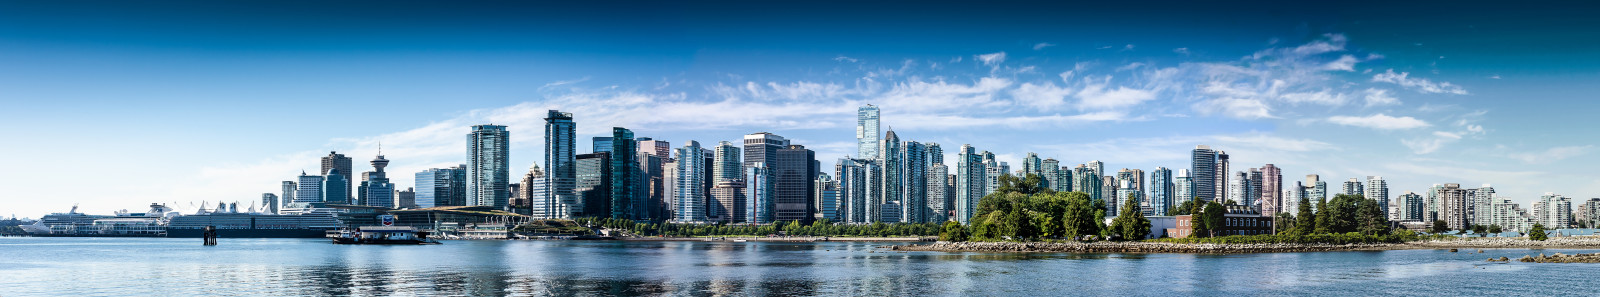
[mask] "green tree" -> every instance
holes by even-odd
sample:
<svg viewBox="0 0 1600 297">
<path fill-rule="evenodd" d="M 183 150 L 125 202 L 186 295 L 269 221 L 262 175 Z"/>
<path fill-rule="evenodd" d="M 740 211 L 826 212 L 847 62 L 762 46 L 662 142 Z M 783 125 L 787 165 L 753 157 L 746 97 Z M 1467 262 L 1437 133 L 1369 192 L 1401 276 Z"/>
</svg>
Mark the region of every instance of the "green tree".
<svg viewBox="0 0 1600 297">
<path fill-rule="evenodd" d="M 1359 225 L 1358 229 L 1362 234 L 1369 235 L 1388 235 L 1390 230 L 1387 218 L 1383 213 L 1377 201 L 1370 199 L 1358 198 L 1362 196 L 1355 196 L 1357 212 L 1356 220 Z"/>
<path fill-rule="evenodd" d="M 1317 222 L 1317 217 L 1312 210 L 1312 205 L 1308 197 L 1301 197 L 1296 214 L 1297 221 L 1293 230 L 1293 235 L 1309 235 L 1314 233 Z"/>
<path fill-rule="evenodd" d="M 1330 220 L 1333 215 L 1330 211 L 1326 200 L 1319 198 L 1316 205 L 1315 229 L 1313 233 L 1322 234 L 1335 233 L 1331 227 Z"/>
<path fill-rule="evenodd" d="M 1113 221 L 1112 230 L 1115 230 L 1122 240 L 1139 240 L 1143 239 L 1150 234 L 1151 223 L 1148 219 L 1144 217 L 1137 206 L 1138 204 L 1135 195 L 1130 194 L 1126 201 L 1123 205 L 1134 206 L 1132 207 L 1123 207 L 1119 214 Z"/>
<path fill-rule="evenodd" d="M 1471 231 L 1477 234 L 1482 234 L 1486 233 L 1488 228 L 1487 227 L 1482 225 L 1475 224 L 1471 226 Z"/>
<path fill-rule="evenodd" d="M 1287 212 L 1278 212 L 1274 218 L 1274 229 L 1276 230 L 1276 234 L 1285 235 L 1293 235 L 1296 228 L 1295 226 L 1296 220 L 1295 216 Z"/>
<path fill-rule="evenodd" d="M 1191 211 L 1194 207 L 1194 200 L 1187 200 L 1189 201 L 1184 201 L 1179 205 L 1172 208 L 1169 212 L 1172 216 L 1186 215 L 1190 215 Z"/>
<path fill-rule="evenodd" d="M 1010 232 L 1005 235 L 1017 240 L 1029 239 L 1038 237 L 1038 229 L 1033 223 L 1033 218 L 1030 214 L 1030 210 L 1028 210 L 1025 203 L 1012 203 L 1012 210 L 1008 212 L 1005 217 L 1006 230 Z"/>
<path fill-rule="evenodd" d="M 1487 231 L 1490 233 L 1502 233 L 1503 229 L 1499 225 L 1495 224 L 1488 226 Z"/>
<path fill-rule="evenodd" d="M 1190 209 L 1188 212 L 1190 216 L 1189 226 L 1192 228 L 1190 237 L 1205 237 L 1211 234 L 1211 230 L 1206 223 L 1205 208 L 1207 204 L 1197 199 L 1190 204 Z"/>
<path fill-rule="evenodd" d="M 1433 233 L 1444 233 L 1449 231 L 1448 225 L 1445 221 L 1441 220 L 1435 220 L 1433 223 L 1430 231 Z"/>
<path fill-rule="evenodd" d="M 1548 239 L 1548 235 L 1546 232 L 1545 228 L 1542 224 L 1536 223 L 1528 232 L 1528 236 L 1530 240 L 1537 241 L 1544 241 Z"/>
<path fill-rule="evenodd" d="M 1082 192 L 1070 192 L 1063 194 L 1066 204 L 1066 206 L 1061 216 L 1062 217 L 1063 235 L 1070 239 L 1077 239 L 1085 235 L 1093 235 L 1099 233 L 1098 225 L 1093 217 L 1095 213 L 1091 200 L 1087 194 Z"/>
<path fill-rule="evenodd" d="M 947 221 L 943 226 L 943 232 L 940 233 L 939 241 L 958 242 L 968 241 L 968 235 L 966 230 L 959 222 L 951 221 Z"/>
<path fill-rule="evenodd" d="M 1206 204 L 1204 211 L 1204 222 L 1208 231 L 1210 236 L 1214 237 L 1219 230 L 1225 229 L 1225 217 L 1226 211 L 1224 205 L 1213 201 Z"/>
</svg>

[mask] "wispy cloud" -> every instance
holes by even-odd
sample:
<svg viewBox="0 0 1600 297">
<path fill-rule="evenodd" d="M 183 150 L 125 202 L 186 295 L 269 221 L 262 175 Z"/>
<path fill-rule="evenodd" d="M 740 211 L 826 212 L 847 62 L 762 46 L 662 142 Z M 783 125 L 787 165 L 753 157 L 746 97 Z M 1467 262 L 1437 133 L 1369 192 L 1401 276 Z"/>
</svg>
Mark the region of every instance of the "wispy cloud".
<svg viewBox="0 0 1600 297">
<path fill-rule="evenodd" d="M 997 52 L 988 54 L 976 55 L 975 58 L 985 64 L 985 65 L 994 66 L 1004 62 L 1006 58 L 1006 52 Z"/>
<path fill-rule="evenodd" d="M 1055 46 L 1055 44 L 1044 42 L 1043 42 L 1035 44 L 1032 48 L 1034 49 L 1032 50 L 1041 50 L 1045 48 Z"/>
<path fill-rule="evenodd" d="M 1390 95 L 1387 90 L 1383 89 L 1369 88 L 1365 90 L 1366 94 L 1364 98 L 1367 106 L 1376 106 L 1400 104 L 1398 98 Z"/>
<path fill-rule="evenodd" d="M 1191 53 L 1189 49 L 1185 47 L 1181 48 L 1177 48 L 1172 51 L 1175 53 L 1185 55 L 1190 55 Z"/>
<path fill-rule="evenodd" d="M 1383 130 L 1398 130 L 1422 128 L 1432 126 L 1426 122 L 1409 116 L 1401 117 L 1396 117 L 1380 113 L 1364 117 L 1344 116 L 1335 116 L 1328 118 L 1329 122 L 1340 125 L 1369 128 Z"/>
<path fill-rule="evenodd" d="M 1519 160 L 1529 164 L 1545 164 L 1570 158 L 1587 154 L 1591 152 L 1596 147 L 1593 145 L 1586 145 L 1582 146 L 1570 146 L 1554 147 L 1547 150 L 1521 153 L 1515 153 L 1509 154 L 1509 157 Z"/>
<path fill-rule="evenodd" d="M 1393 69 L 1389 69 L 1384 72 L 1374 75 L 1371 81 L 1378 82 L 1392 83 L 1424 93 L 1444 93 L 1462 95 L 1466 95 L 1469 93 L 1459 86 L 1446 82 L 1440 82 L 1436 83 L 1427 79 L 1419 78 L 1410 78 L 1408 72 L 1395 73 Z"/>
<path fill-rule="evenodd" d="M 859 60 L 857 59 L 841 55 L 841 56 L 836 57 L 832 60 L 836 61 L 854 63 L 859 62 Z"/>
</svg>

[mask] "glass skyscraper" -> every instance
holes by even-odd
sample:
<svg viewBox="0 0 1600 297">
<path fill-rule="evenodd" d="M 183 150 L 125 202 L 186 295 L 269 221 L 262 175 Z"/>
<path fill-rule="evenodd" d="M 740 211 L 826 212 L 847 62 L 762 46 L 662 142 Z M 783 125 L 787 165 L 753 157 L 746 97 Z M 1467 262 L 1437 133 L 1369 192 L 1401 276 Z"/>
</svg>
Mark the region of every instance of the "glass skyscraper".
<svg viewBox="0 0 1600 297">
<path fill-rule="evenodd" d="M 926 161 L 926 147 L 921 143 L 914 141 L 907 141 L 902 144 L 901 159 L 904 165 L 901 171 L 902 189 L 901 211 L 902 217 L 900 222 L 915 223 L 926 222 L 926 218 L 931 211 L 927 206 L 928 169 Z"/>
<path fill-rule="evenodd" d="M 892 203 L 903 203 L 905 178 L 904 157 L 900 142 L 894 131 L 890 130 L 886 132 L 881 142 L 879 153 L 879 162 L 883 167 L 884 174 L 882 176 L 881 183 L 883 196 L 875 202 L 885 205 Z M 875 215 L 878 217 L 877 222 L 901 222 L 902 218 L 898 216 L 884 216 L 890 213 L 886 211 Z M 894 213 L 901 214 L 899 209 L 895 209 Z"/>
<path fill-rule="evenodd" d="M 1149 201 L 1152 211 L 1151 215 L 1160 216 L 1168 216 L 1170 208 L 1178 203 L 1175 199 L 1175 186 L 1171 169 L 1164 167 L 1158 167 L 1150 173 L 1150 197 Z"/>
<path fill-rule="evenodd" d="M 857 158 L 864 159 L 875 159 L 879 158 L 878 152 L 880 127 L 880 111 L 878 107 L 869 104 L 858 108 L 858 123 L 856 131 L 856 137 L 858 141 L 858 154 Z"/>
<path fill-rule="evenodd" d="M 552 216 L 558 218 L 570 218 L 575 214 L 582 212 L 584 208 L 583 201 L 576 194 L 574 190 L 576 185 L 576 154 L 575 145 L 576 141 L 575 124 L 572 114 L 555 110 L 549 110 L 546 119 L 545 130 L 544 163 L 547 167 L 546 178 L 546 194 L 544 198 L 547 204 L 554 206 Z"/>
<path fill-rule="evenodd" d="M 510 178 L 509 155 L 509 133 L 505 126 L 499 125 L 477 125 L 472 127 L 472 132 L 467 135 L 467 159 L 468 163 L 467 172 L 467 199 L 469 205 L 482 206 L 492 206 L 496 208 L 504 209 L 509 206 L 510 191 L 508 187 Z"/>
<path fill-rule="evenodd" d="M 415 182 L 414 193 L 415 204 L 420 208 L 427 208 L 443 206 L 458 206 L 465 205 L 466 186 L 465 188 L 466 168 L 464 164 L 462 166 L 447 168 L 435 168 L 424 170 L 415 174 Z"/>
<path fill-rule="evenodd" d="M 622 219 L 637 219 L 645 217 L 644 213 L 648 207 L 638 195 L 640 184 L 636 142 L 633 139 L 633 131 L 620 127 L 614 127 L 612 136 L 613 142 L 609 163 L 611 175 L 610 189 L 611 218 Z"/>
<path fill-rule="evenodd" d="M 1194 195 L 1195 199 L 1206 201 L 1212 201 L 1223 202 L 1224 197 L 1219 197 L 1218 181 L 1225 179 L 1219 176 L 1218 159 L 1218 154 L 1208 146 L 1204 145 L 1199 145 L 1192 152 L 1192 165 L 1190 173 L 1192 188 L 1190 192 Z"/>
<path fill-rule="evenodd" d="M 983 163 L 982 155 L 978 154 L 975 148 L 968 144 L 963 144 L 958 152 L 955 203 L 955 219 L 962 224 L 967 224 L 976 211 L 977 204 L 984 194 L 985 183 L 985 167 Z"/>
<path fill-rule="evenodd" d="M 706 165 L 704 161 L 703 151 L 698 142 L 690 140 L 685 146 L 676 150 L 677 158 L 673 183 L 673 200 L 675 204 L 673 220 L 680 222 L 703 222 L 707 220 L 707 202 L 709 197 L 704 197 L 706 193 L 704 169 Z"/>
</svg>

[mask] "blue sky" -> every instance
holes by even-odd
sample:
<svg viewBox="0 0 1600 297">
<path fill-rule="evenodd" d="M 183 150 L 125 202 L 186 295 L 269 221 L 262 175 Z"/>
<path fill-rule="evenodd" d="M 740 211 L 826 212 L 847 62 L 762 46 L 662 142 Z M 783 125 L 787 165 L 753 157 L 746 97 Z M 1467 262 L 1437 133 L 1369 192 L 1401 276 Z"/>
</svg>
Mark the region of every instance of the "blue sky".
<svg viewBox="0 0 1600 297">
<path fill-rule="evenodd" d="M 381 141 L 397 183 L 406 188 L 417 170 L 463 163 L 467 127 L 490 122 L 512 127 L 512 167 L 521 172 L 539 158 L 544 109 L 574 111 L 582 138 L 598 136 L 616 125 L 680 146 L 689 139 L 708 145 L 758 131 L 772 131 L 815 149 L 826 166 L 853 151 L 854 109 L 868 103 L 882 106 L 884 122 L 904 139 L 940 143 L 951 153 L 966 143 L 1015 163 L 1029 151 L 1073 165 L 1099 159 L 1110 168 L 1188 168 L 1187 150 L 1204 143 L 1231 153 L 1235 169 L 1275 163 L 1292 182 L 1315 172 L 1331 182 L 1370 175 L 1386 176 L 1394 195 L 1440 183 L 1493 184 L 1503 197 L 1527 203 L 1546 191 L 1584 199 L 1600 195 L 1600 175 L 1595 174 L 1594 94 L 1600 93 L 1600 23 L 1581 8 L 1556 5 L 1513 7 L 1465 2 L 1409 4 L 1143 3 L 1126 4 L 901 2 L 653 3 L 559 6 L 515 2 L 480 2 L 466 5 L 423 2 L 204 1 L 142 3 L 136 2 L 0 2 L 0 139 L 2 214 L 34 217 L 79 203 L 89 212 L 134 209 L 151 202 L 252 201 L 304 170 L 316 171 L 318 157 L 333 149 L 353 157 L 364 171 Z"/>
</svg>

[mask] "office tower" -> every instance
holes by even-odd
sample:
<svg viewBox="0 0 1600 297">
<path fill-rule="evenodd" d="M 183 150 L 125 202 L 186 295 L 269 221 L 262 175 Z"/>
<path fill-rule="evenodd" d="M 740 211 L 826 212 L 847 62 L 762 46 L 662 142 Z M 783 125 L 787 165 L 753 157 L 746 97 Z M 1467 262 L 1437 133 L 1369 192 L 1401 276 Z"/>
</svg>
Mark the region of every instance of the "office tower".
<svg viewBox="0 0 1600 297">
<path fill-rule="evenodd" d="M 875 202 L 884 205 L 895 203 L 901 203 L 905 197 L 905 183 L 906 179 L 904 153 L 901 142 L 894 131 L 891 129 L 886 132 L 880 142 L 879 151 L 879 163 L 882 167 L 883 172 L 881 183 L 883 196 Z M 880 222 L 901 222 L 902 218 L 898 216 L 884 216 L 879 213 Z M 894 209 L 894 213 L 901 214 L 901 209 Z"/>
<path fill-rule="evenodd" d="M 1119 179 L 1118 181 L 1116 205 L 1118 206 L 1118 209 L 1128 207 L 1139 208 L 1143 199 L 1133 185 L 1133 180 L 1129 179 Z M 1133 203 L 1129 204 L 1128 201 L 1130 198 L 1134 199 Z M 1111 215 L 1110 209 L 1107 215 Z M 1120 214 L 1120 211 L 1116 213 Z"/>
<path fill-rule="evenodd" d="M 610 184 L 614 181 L 611 163 L 611 154 L 607 152 L 583 154 L 576 155 L 575 170 L 575 192 L 584 208 L 580 210 L 581 214 L 573 217 L 582 217 L 609 218 L 613 214 L 612 191 L 614 187 Z"/>
<path fill-rule="evenodd" d="M 956 213 L 956 197 L 955 193 L 957 192 L 957 176 L 953 174 L 946 175 L 945 193 L 946 191 L 944 206 L 945 204 L 945 210 L 942 215 L 944 216 L 946 221 L 953 220 Z"/>
<path fill-rule="evenodd" d="M 556 218 L 571 218 L 583 211 L 585 206 L 580 196 L 575 192 L 576 184 L 576 139 L 575 124 L 572 114 L 555 110 L 549 110 L 546 119 L 545 129 L 544 162 L 546 169 L 546 196 L 544 200 L 552 204 L 552 212 L 549 216 Z"/>
<path fill-rule="evenodd" d="M 948 220 L 948 214 L 950 210 L 949 202 L 950 188 L 948 168 L 945 164 L 935 163 L 929 167 L 924 179 L 926 182 L 926 213 L 924 218 L 924 222 L 943 222 Z"/>
<path fill-rule="evenodd" d="M 1186 201 L 1191 201 L 1196 199 L 1194 192 L 1195 187 L 1189 169 L 1179 169 L 1173 179 L 1174 192 L 1173 197 L 1174 200 L 1172 205 L 1175 206 L 1179 205 Z"/>
<path fill-rule="evenodd" d="M 1492 225 L 1492 216 L 1494 199 L 1496 195 L 1495 190 L 1491 184 L 1483 184 L 1483 187 L 1477 189 L 1472 198 L 1475 205 L 1474 224 L 1485 225 L 1485 226 Z"/>
<path fill-rule="evenodd" d="M 1549 192 L 1540 197 L 1539 203 L 1542 209 L 1536 208 L 1541 215 L 1534 218 L 1537 223 L 1541 224 L 1548 229 L 1561 229 L 1568 228 L 1572 218 L 1572 206 L 1571 199 L 1566 197 Z"/>
<path fill-rule="evenodd" d="M 674 209 L 675 197 L 666 194 L 674 185 L 666 183 L 665 177 L 666 171 L 665 164 L 673 160 L 672 155 L 674 149 L 670 148 L 670 142 L 657 140 L 647 137 L 640 137 L 635 139 L 637 149 L 636 158 L 639 168 L 639 189 L 637 195 L 644 198 L 643 203 L 646 207 L 642 212 L 645 216 L 637 219 L 649 221 L 663 221 L 677 212 L 668 210 Z M 703 176 L 701 188 L 703 194 L 709 194 L 709 176 Z M 702 167 L 708 167 L 706 163 L 701 160 Z M 702 147 L 702 154 L 706 150 Z"/>
<path fill-rule="evenodd" d="M 1102 200 L 1102 186 L 1103 163 L 1097 160 L 1078 165 L 1073 174 L 1075 179 L 1074 184 L 1074 191 L 1085 193 L 1092 200 Z"/>
<path fill-rule="evenodd" d="M 716 151 L 702 147 L 701 153 L 703 156 L 702 163 L 706 164 L 701 170 L 702 177 L 704 175 L 703 184 L 704 189 L 702 195 L 708 199 L 712 199 L 712 190 L 717 184 L 713 182 L 714 172 L 715 157 Z M 709 208 L 707 212 L 708 218 L 711 214 Z M 709 200 L 707 204 L 709 207 Z"/>
<path fill-rule="evenodd" d="M 339 197 L 353 197 L 354 192 L 350 183 L 351 177 L 355 171 L 353 171 L 353 164 L 352 159 L 347 157 L 343 154 L 339 154 L 334 151 L 330 151 L 328 155 L 321 158 L 321 168 L 319 172 L 320 175 L 327 175 L 332 169 L 338 169 L 346 179 L 345 187 L 343 190 L 344 194 Z"/>
<path fill-rule="evenodd" d="M 838 178 L 840 200 L 842 201 L 840 214 L 842 222 L 851 223 L 862 223 L 866 222 L 867 207 L 865 206 L 868 200 L 866 163 L 871 163 L 869 160 L 846 158 L 840 158 L 837 163 L 835 169 L 835 174 Z"/>
<path fill-rule="evenodd" d="M 1283 177 L 1280 169 L 1273 164 L 1266 164 L 1260 168 L 1262 178 L 1260 183 L 1261 191 L 1262 216 L 1274 217 L 1279 212 L 1292 212 L 1297 211 L 1282 207 L 1285 203 L 1284 196 Z"/>
<path fill-rule="evenodd" d="M 688 141 L 685 146 L 676 150 L 677 156 L 675 179 L 673 187 L 675 210 L 672 220 L 680 222 L 703 222 L 708 220 L 707 207 L 706 202 L 709 198 L 702 195 L 705 194 L 704 181 L 707 177 L 703 174 L 705 170 L 704 152 L 697 141 Z"/>
<path fill-rule="evenodd" d="M 856 137 L 858 141 L 858 153 L 857 158 L 864 159 L 878 159 L 879 138 L 880 132 L 880 111 L 878 107 L 869 104 L 858 108 L 858 123 L 856 131 Z"/>
<path fill-rule="evenodd" d="M 1248 178 L 1246 172 L 1237 172 L 1230 175 L 1230 182 L 1227 183 L 1229 190 L 1223 193 L 1229 193 L 1226 201 L 1231 202 L 1236 204 L 1244 201 L 1247 194 Z"/>
<path fill-rule="evenodd" d="M 475 125 L 467 136 L 467 204 L 475 206 L 492 206 L 498 209 L 505 209 L 509 204 L 509 132 L 504 125 Z"/>
<path fill-rule="evenodd" d="M 397 208 L 394 197 L 395 186 L 388 178 L 384 170 L 390 161 L 384 158 L 381 152 L 376 158 L 369 163 L 374 167 L 374 171 L 364 173 L 364 179 L 359 188 L 358 198 L 359 204 L 376 207 Z"/>
<path fill-rule="evenodd" d="M 1319 176 L 1315 174 L 1308 174 L 1306 177 L 1306 181 L 1304 185 L 1306 188 L 1308 199 L 1312 201 L 1325 200 L 1327 197 L 1327 187 L 1325 181 L 1321 181 Z"/>
<path fill-rule="evenodd" d="M 1350 195 L 1364 195 L 1364 188 L 1362 182 L 1356 178 L 1351 178 L 1343 184 L 1343 190 L 1341 194 Z"/>
<path fill-rule="evenodd" d="M 415 174 L 416 205 L 420 208 L 427 208 L 445 206 L 460 206 L 465 205 L 466 181 L 466 165 L 456 167 L 444 168 L 435 168 L 424 170 Z"/>
<path fill-rule="evenodd" d="M 272 193 L 262 193 L 262 203 L 265 208 L 264 213 L 274 214 L 278 212 L 279 205 L 278 204 L 279 200 L 277 195 Z"/>
<path fill-rule="evenodd" d="M 1287 213 L 1298 216 L 1299 203 L 1301 199 L 1307 197 L 1304 186 L 1301 182 L 1296 181 L 1294 185 L 1289 185 L 1285 184 L 1282 192 L 1281 203 L 1279 209 L 1279 213 Z"/>
<path fill-rule="evenodd" d="M 824 173 L 819 173 L 812 186 L 814 192 L 813 196 L 817 197 L 814 208 L 818 210 L 816 217 L 817 220 L 825 220 L 829 222 L 842 222 L 841 208 L 844 204 L 839 191 L 839 183 L 833 179 L 831 175 Z"/>
<path fill-rule="evenodd" d="M 1242 187 L 1245 191 L 1244 200 L 1239 202 L 1246 206 L 1251 207 L 1256 210 L 1260 210 L 1261 199 L 1264 195 L 1261 184 L 1264 180 L 1263 175 L 1259 168 L 1249 168 L 1245 178 L 1246 183 Z"/>
<path fill-rule="evenodd" d="M 674 149 L 670 147 L 670 143 L 662 140 L 655 140 L 649 137 L 639 137 L 634 140 L 637 142 L 637 149 L 640 154 L 644 154 L 659 157 L 663 159 L 672 159 L 672 156 Z"/>
<path fill-rule="evenodd" d="M 1061 175 L 1060 173 L 1061 169 L 1059 161 L 1053 158 L 1049 158 L 1041 161 L 1042 171 L 1041 175 L 1042 187 L 1059 192 L 1064 192 L 1059 186 L 1062 184 L 1060 179 Z"/>
<path fill-rule="evenodd" d="M 907 141 L 901 144 L 900 159 L 903 163 L 900 173 L 901 190 L 900 211 L 902 216 L 898 222 L 915 223 L 925 222 L 925 218 L 931 210 L 927 209 L 928 204 L 927 179 L 926 147 L 921 143 L 914 141 Z"/>
<path fill-rule="evenodd" d="M 1228 191 L 1229 189 L 1227 181 L 1229 178 L 1229 156 L 1226 152 L 1218 150 L 1216 154 L 1217 163 L 1216 168 L 1217 175 L 1216 176 L 1217 181 L 1215 185 L 1217 199 L 1221 201 L 1223 197 L 1230 197 Z"/>
<path fill-rule="evenodd" d="M 742 177 L 741 169 L 743 165 L 740 161 L 740 148 L 726 141 L 722 141 L 714 150 L 714 161 L 712 165 L 714 168 L 713 182 L 719 184 L 724 181 L 729 181 L 741 179 Z"/>
<path fill-rule="evenodd" d="M 678 163 L 670 159 L 662 164 L 662 182 L 664 186 L 662 193 L 663 197 L 668 200 L 665 210 L 670 216 L 669 220 L 679 220 L 676 216 L 679 210 L 677 206 L 677 199 L 678 173 L 682 170 Z M 714 217 L 711 207 L 711 189 L 715 185 L 703 181 L 700 185 L 706 189 L 702 192 L 705 199 L 703 202 L 706 221 L 711 221 Z M 705 167 L 711 167 L 711 162 L 706 162 L 703 157 L 700 162 Z M 709 174 L 702 174 L 704 180 L 709 181 L 713 176 Z M 702 155 L 708 151 L 702 149 Z M 679 149 L 672 150 L 676 153 Z M 707 172 L 702 168 L 701 172 Z"/>
<path fill-rule="evenodd" d="M 322 193 L 322 202 L 326 204 L 346 204 L 350 203 L 350 198 L 344 190 L 348 188 L 349 182 L 348 176 L 342 171 L 338 169 L 330 169 L 324 177 L 321 185 Z"/>
<path fill-rule="evenodd" d="M 957 164 L 955 202 L 956 220 L 966 225 L 975 213 L 978 201 L 984 196 L 985 174 L 982 156 L 969 144 L 964 144 L 960 149 L 957 156 Z"/>
<path fill-rule="evenodd" d="M 1119 185 L 1118 180 L 1115 176 L 1108 175 L 1101 177 L 1101 192 L 1102 198 L 1107 208 L 1107 215 L 1118 213 L 1121 209 L 1119 204 L 1124 202 L 1127 197 L 1117 197 Z"/>
<path fill-rule="evenodd" d="M 591 153 L 598 153 L 602 152 L 611 153 L 614 146 L 614 142 L 613 137 L 592 137 L 592 146 Z"/>
<path fill-rule="evenodd" d="M 775 171 L 779 165 L 777 161 L 777 151 L 788 146 L 791 142 L 780 136 L 766 132 L 759 132 L 744 136 L 743 163 L 742 169 L 744 176 L 747 196 L 761 196 L 757 199 L 746 202 L 761 202 L 761 204 L 747 203 L 751 210 L 746 214 L 759 213 L 764 216 L 748 216 L 752 222 L 757 221 L 768 224 L 774 218 L 771 207 L 775 207 L 776 193 L 772 188 Z M 751 179 L 751 174 L 758 174 L 763 181 L 759 183 Z M 758 164 L 762 166 L 761 170 L 750 170 Z"/>
<path fill-rule="evenodd" d="M 1367 176 L 1367 183 L 1363 191 L 1365 199 L 1371 199 L 1378 203 L 1380 211 L 1382 211 L 1385 218 L 1390 217 L 1389 213 L 1389 190 L 1387 186 L 1387 182 L 1380 176 Z M 1484 211 L 1488 211 L 1487 206 Z"/>
<path fill-rule="evenodd" d="M 399 190 L 395 192 L 397 208 L 408 209 L 418 208 L 415 198 L 415 193 L 414 188 L 408 188 L 404 190 Z"/>
<path fill-rule="evenodd" d="M 774 222 L 774 214 L 775 206 L 773 186 L 773 175 L 765 163 L 758 162 L 754 163 L 747 163 L 745 177 L 746 184 L 745 203 L 747 207 L 746 214 L 747 222 L 755 224 L 769 224 Z"/>
<path fill-rule="evenodd" d="M 298 202 L 296 199 L 296 193 L 298 189 L 298 183 L 295 181 L 283 181 L 282 184 L 280 201 L 281 208 L 297 208 L 301 206 L 294 205 Z"/>
<path fill-rule="evenodd" d="M 1401 204 L 1400 211 L 1400 217 L 1402 221 L 1423 222 L 1424 204 L 1424 198 L 1419 194 L 1408 191 L 1397 198 Z M 1492 216 L 1485 216 L 1492 220 Z"/>
<path fill-rule="evenodd" d="M 612 149 L 608 157 L 609 168 L 610 204 L 610 213 L 605 216 L 616 219 L 640 219 L 647 207 L 644 201 L 637 196 L 640 185 L 636 145 L 631 131 L 621 127 L 613 127 L 613 134 Z"/>
<path fill-rule="evenodd" d="M 1150 173 L 1150 189 L 1151 187 L 1149 202 L 1154 216 L 1167 216 L 1170 209 L 1176 205 L 1175 202 L 1180 201 L 1175 199 L 1175 184 L 1173 178 L 1171 169 L 1164 167 L 1158 167 Z"/>
<path fill-rule="evenodd" d="M 815 166 L 815 153 L 801 145 L 789 145 L 776 151 L 776 166 L 773 166 L 775 199 L 774 221 L 799 221 L 803 224 L 810 224 L 816 210 L 814 206 L 813 186 L 818 172 Z"/>
<path fill-rule="evenodd" d="M 530 214 L 533 218 L 544 219 L 551 219 L 555 218 L 554 205 L 548 199 L 546 186 L 548 185 L 544 171 L 536 163 L 531 165 L 527 173 L 522 177 L 521 181 L 520 196 L 525 197 L 529 200 Z"/>
<path fill-rule="evenodd" d="M 1040 175 L 1042 178 L 1043 172 L 1043 163 L 1036 153 L 1028 152 L 1022 163 L 1022 173 L 1018 176 L 1024 178 L 1029 174 Z"/>
<path fill-rule="evenodd" d="M 1192 152 L 1192 164 L 1191 171 L 1192 193 L 1196 199 L 1206 201 L 1218 201 L 1220 197 L 1217 188 L 1218 173 L 1217 151 L 1212 150 L 1209 146 L 1203 145 L 1199 145 Z"/>
<path fill-rule="evenodd" d="M 744 200 L 748 198 L 745 192 L 746 188 L 743 179 L 731 179 L 717 183 L 711 190 L 711 198 L 708 202 L 707 214 L 709 220 L 726 223 L 743 223 L 749 221 L 746 216 L 747 210 Z"/>
</svg>

